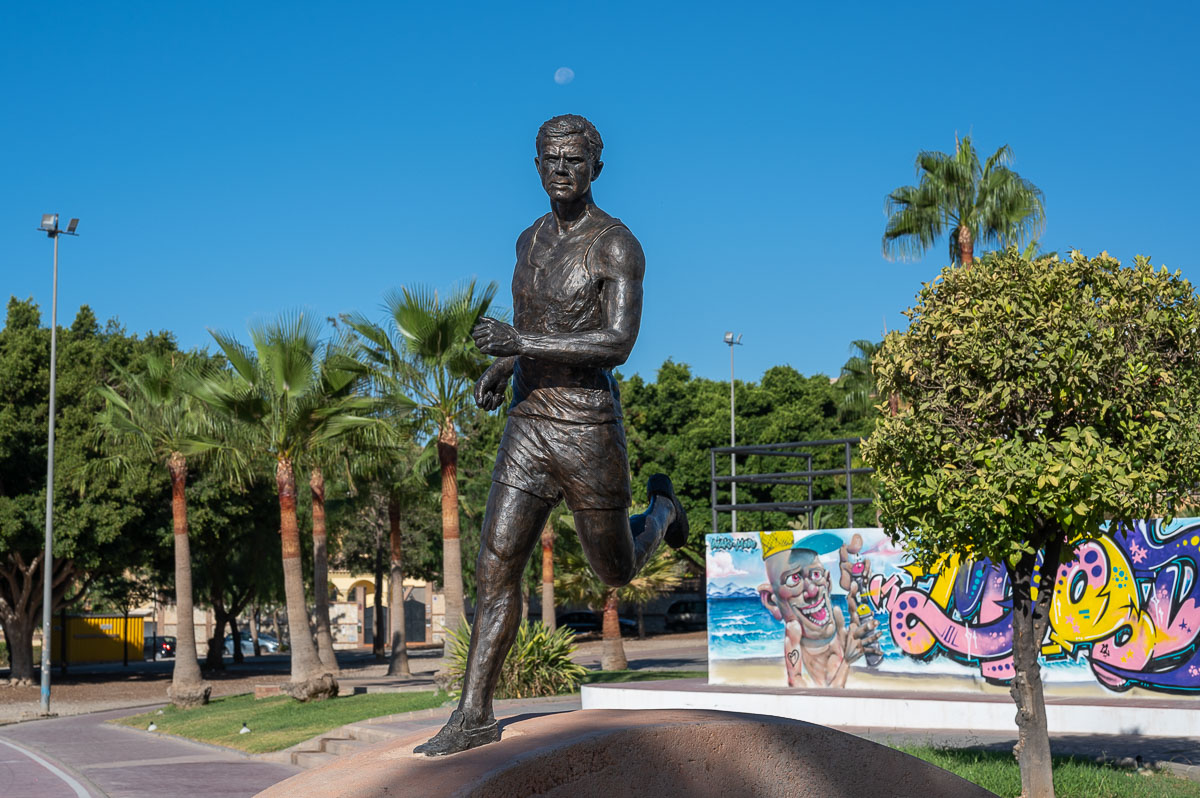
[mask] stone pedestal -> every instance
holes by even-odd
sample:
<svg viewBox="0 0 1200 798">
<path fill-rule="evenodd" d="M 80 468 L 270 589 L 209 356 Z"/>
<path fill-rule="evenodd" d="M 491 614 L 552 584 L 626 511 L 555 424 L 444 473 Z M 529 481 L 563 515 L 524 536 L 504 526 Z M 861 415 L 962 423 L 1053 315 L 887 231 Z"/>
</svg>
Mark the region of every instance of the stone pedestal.
<svg viewBox="0 0 1200 798">
<path fill-rule="evenodd" d="M 763 798 L 862 798 L 867 795 L 894 798 L 983 798 L 994 795 L 945 771 L 894 750 L 848 734 L 809 723 L 771 717 L 700 710 L 635 711 L 587 710 L 549 715 L 524 715 L 501 720 L 501 741 L 449 757 L 429 758 L 413 754 L 412 749 L 436 730 L 383 743 L 323 767 L 297 775 L 259 794 L 264 798 L 397 798 L 402 795 L 417 798 L 526 798 L 531 795 L 564 798 L 663 798 L 730 795 Z"/>
</svg>

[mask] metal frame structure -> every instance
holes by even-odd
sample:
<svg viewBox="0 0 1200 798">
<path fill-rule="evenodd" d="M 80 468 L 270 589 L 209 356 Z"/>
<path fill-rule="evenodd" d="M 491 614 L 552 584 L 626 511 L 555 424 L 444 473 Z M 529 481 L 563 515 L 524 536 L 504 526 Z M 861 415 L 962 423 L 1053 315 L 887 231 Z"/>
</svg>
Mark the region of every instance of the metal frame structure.
<svg viewBox="0 0 1200 798">
<path fill-rule="evenodd" d="M 874 473 L 874 469 L 867 467 L 852 468 L 852 448 L 862 442 L 860 438 L 842 438 L 829 440 L 742 446 L 714 447 L 710 449 L 712 524 L 712 530 L 716 532 L 719 513 L 743 511 L 781 512 L 793 515 L 806 514 L 809 528 L 813 528 L 815 508 L 823 506 L 846 506 L 848 527 L 854 527 L 854 506 L 872 504 L 872 498 L 853 496 L 853 476 Z M 807 500 L 792 502 L 740 503 L 721 504 L 718 500 L 718 485 L 733 485 L 747 483 L 777 485 L 798 485 L 807 487 Z M 752 455 L 804 459 L 806 470 L 755 474 L 717 475 L 717 455 L 745 456 Z M 818 477 L 840 475 L 846 477 L 846 497 L 837 499 L 813 499 L 813 479 Z M 814 449 L 840 445 L 844 450 L 844 468 L 813 470 Z"/>
</svg>

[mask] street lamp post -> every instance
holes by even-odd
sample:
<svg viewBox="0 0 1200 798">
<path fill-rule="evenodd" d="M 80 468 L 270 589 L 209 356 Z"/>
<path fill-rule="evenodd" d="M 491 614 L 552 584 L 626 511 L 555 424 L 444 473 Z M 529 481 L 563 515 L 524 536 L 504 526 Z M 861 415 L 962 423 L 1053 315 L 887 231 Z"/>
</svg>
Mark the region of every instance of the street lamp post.
<svg viewBox="0 0 1200 798">
<path fill-rule="evenodd" d="M 730 392 L 731 422 L 731 447 L 736 446 L 735 401 L 734 364 L 734 346 L 742 344 L 742 334 L 737 334 L 736 339 L 733 332 L 727 331 L 724 336 L 724 342 L 730 347 L 730 363 L 731 369 Z M 731 482 L 731 504 L 736 506 L 737 502 L 736 480 Z M 731 451 L 731 477 L 736 477 L 736 454 Z M 737 512 L 735 508 L 732 512 L 732 532 L 737 532 Z"/>
<path fill-rule="evenodd" d="M 53 557 L 52 549 L 53 531 L 54 450 L 55 438 L 57 295 L 58 273 L 58 238 L 63 234 L 75 236 L 79 218 L 71 218 L 65 231 L 58 227 L 58 214 L 43 214 L 39 230 L 46 233 L 54 241 L 53 262 L 50 373 L 49 398 L 47 483 L 45 521 L 45 548 L 43 562 L 44 583 L 43 588 L 43 613 L 40 705 L 42 714 L 50 715 L 50 684 L 52 627 Z M 66 629 L 64 625 L 63 634 L 65 640 Z"/>
</svg>

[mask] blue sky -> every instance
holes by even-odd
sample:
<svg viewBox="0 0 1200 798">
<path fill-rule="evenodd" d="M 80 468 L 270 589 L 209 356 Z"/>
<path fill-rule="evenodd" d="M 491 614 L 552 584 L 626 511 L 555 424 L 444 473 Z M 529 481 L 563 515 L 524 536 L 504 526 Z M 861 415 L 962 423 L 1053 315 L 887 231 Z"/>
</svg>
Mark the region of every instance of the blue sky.
<svg viewBox="0 0 1200 798">
<path fill-rule="evenodd" d="M 737 353 L 739 378 L 754 379 L 775 363 L 835 375 L 851 342 L 903 324 L 902 310 L 946 261 L 943 244 L 917 263 L 888 263 L 880 254 L 886 192 L 914 180 L 913 161 L 919 149 L 953 149 L 955 133 L 970 133 L 985 153 L 1007 142 L 1016 154 L 1015 168 L 1045 191 L 1048 223 L 1041 242 L 1046 249 L 1108 251 L 1125 261 L 1142 252 L 1196 280 L 1194 197 L 1199 182 L 1197 14 L 1189 4 L 1060 3 L 950 4 L 666 4 L 126 3 L 6 4 L 0 12 L 0 294 L 36 297 L 49 317 L 50 244 L 34 230 L 43 211 L 81 217 L 80 236 L 62 244 L 60 309 L 67 321 L 82 302 L 134 331 L 173 329 L 183 346 L 209 345 L 208 327 L 244 334 L 247 322 L 299 307 L 324 317 L 356 309 L 376 316 L 384 291 L 410 282 L 446 287 L 467 277 L 498 281 L 506 305 L 516 235 L 547 208 L 532 165 L 534 133 L 544 118 L 567 112 L 587 114 L 604 135 L 606 170 L 594 189 L 597 203 L 629 224 L 648 254 L 642 335 L 624 371 L 650 377 L 668 356 L 718 380 L 728 375 L 727 328 L 746 336 Z M 575 71 L 571 83 L 554 82 L 560 66 Z"/>
</svg>

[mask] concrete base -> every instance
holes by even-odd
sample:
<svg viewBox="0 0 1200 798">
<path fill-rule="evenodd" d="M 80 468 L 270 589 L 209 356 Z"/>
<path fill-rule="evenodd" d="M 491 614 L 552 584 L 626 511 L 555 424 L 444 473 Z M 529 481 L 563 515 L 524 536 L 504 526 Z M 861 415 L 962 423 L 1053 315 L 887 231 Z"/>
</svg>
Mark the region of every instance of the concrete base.
<svg viewBox="0 0 1200 798">
<path fill-rule="evenodd" d="M 583 686 L 582 708 L 629 710 L 693 709 L 746 712 L 840 726 L 879 729 L 923 729 L 1012 732 L 1015 728 L 1015 707 L 1009 696 L 965 693 L 834 689 L 782 689 L 712 685 L 701 679 Z M 1185 699 L 1158 700 L 1134 698 L 1046 697 L 1048 727 L 1056 734 L 1089 734 L 1136 735 L 1188 738 L 1200 738 L 1200 701 Z"/>
<path fill-rule="evenodd" d="M 505 798 L 540 796 L 563 798 L 667 798 L 721 795 L 749 795 L 771 798 L 860 798 L 865 795 L 886 795 L 892 798 L 985 798 L 993 794 L 922 761 L 863 739 L 813 724 L 744 714 L 701 711 L 627 712 L 588 710 L 558 714 L 517 716 L 501 722 L 501 741 L 449 757 L 429 758 L 413 754 L 413 747 L 427 738 L 431 732 L 387 742 L 284 781 L 259 794 L 264 798 L 395 798 L 399 796 Z"/>
</svg>

